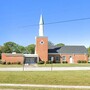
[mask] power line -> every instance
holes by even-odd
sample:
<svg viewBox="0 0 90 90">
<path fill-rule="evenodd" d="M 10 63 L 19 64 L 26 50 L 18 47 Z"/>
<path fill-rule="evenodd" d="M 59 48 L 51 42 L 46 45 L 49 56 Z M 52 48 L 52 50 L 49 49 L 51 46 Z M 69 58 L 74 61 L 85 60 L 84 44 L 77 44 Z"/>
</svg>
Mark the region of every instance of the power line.
<svg viewBox="0 0 90 90">
<path fill-rule="evenodd" d="M 89 20 L 90 18 L 89 16 L 88 18 L 84 18 L 74 19 L 62 21 L 51 22 L 49 23 L 44 23 L 44 25 L 56 24 L 63 23 L 72 22 L 76 21 Z M 31 25 L 23 26 L 24 29 L 26 27 L 37 26 L 41 24 L 33 24 Z"/>
<path fill-rule="evenodd" d="M 54 22 L 49 23 L 45 23 L 44 25 L 53 24 L 62 23 L 69 22 L 78 21 L 85 20 L 89 20 L 90 18 L 82 18 L 78 19 L 75 19 L 62 21 Z"/>
</svg>

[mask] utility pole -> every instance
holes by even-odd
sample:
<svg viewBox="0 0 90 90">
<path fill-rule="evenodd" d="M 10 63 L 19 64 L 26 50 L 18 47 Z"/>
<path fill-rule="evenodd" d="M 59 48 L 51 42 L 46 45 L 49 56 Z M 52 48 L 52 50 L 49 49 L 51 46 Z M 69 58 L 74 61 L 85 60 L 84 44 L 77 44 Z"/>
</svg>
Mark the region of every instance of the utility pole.
<svg viewBox="0 0 90 90">
<path fill-rule="evenodd" d="M 53 69 L 53 63 L 54 57 L 51 57 L 51 72 Z"/>
</svg>

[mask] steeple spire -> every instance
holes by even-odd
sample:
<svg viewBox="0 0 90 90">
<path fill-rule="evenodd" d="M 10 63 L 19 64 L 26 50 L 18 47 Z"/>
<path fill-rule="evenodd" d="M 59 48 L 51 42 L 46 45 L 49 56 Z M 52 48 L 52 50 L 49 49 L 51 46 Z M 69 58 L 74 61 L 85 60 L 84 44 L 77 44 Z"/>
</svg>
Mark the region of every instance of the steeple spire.
<svg viewBox="0 0 90 90">
<path fill-rule="evenodd" d="M 41 14 L 40 18 L 39 27 L 39 36 L 44 36 L 44 22 L 42 14 Z"/>
</svg>

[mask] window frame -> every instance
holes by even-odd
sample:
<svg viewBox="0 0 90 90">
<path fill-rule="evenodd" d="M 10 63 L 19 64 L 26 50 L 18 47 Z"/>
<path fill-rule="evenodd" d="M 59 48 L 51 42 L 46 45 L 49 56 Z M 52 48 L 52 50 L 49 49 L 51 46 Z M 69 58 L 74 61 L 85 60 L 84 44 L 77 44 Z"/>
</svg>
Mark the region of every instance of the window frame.
<svg viewBox="0 0 90 90">
<path fill-rule="evenodd" d="M 62 61 L 66 61 L 66 56 L 62 56 Z"/>
<path fill-rule="evenodd" d="M 55 56 L 55 60 L 60 60 L 60 57 L 59 56 Z"/>
</svg>

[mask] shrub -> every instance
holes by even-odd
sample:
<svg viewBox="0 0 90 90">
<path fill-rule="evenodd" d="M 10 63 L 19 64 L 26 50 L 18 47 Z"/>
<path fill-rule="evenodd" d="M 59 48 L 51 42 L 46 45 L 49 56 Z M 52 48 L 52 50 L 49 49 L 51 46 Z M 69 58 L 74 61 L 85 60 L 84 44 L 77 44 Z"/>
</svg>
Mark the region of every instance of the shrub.
<svg viewBox="0 0 90 90">
<path fill-rule="evenodd" d="M 76 61 L 79 63 L 82 63 L 82 61 L 80 60 Z"/>
<path fill-rule="evenodd" d="M 13 62 L 13 64 L 17 64 L 17 62 Z"/>
<path fill-rule="evenodd" d="M 49 64 L 49 61 L 46 61 L 46 64 Z"/>
<path fill-rule="evenodd" d="M 4 61 L 0 62 L 4 65 L 6 64 L 6 61 Z"/>
<path fill-rule="evenodd" d="M 85 63 L 87 63 L 86 59 L 84 62 Z"/>
<path fill-rule="evenodd" d="M 17 64 L 21 64 L 21 62 L 17 62 Z"/>
<path fill-rule="evenodd" d="M 11 62 L 7 62 L 8 65 L 12 63 Z"/>
<path fill-rule="evenodd" d="M 87 61 L 85 60 L 83 60 L 82 63 L 87 63 Z"/>
<path fill-rule="evenodd" d="M 44 64 L 46 62 L 42 61 L 39 61 L 38 64 Z"/>
<path fill-rule="evenodd" d="M 90 61 L 87 62 L 90 63 Z"/>
<path fill-rule="evenodd" d="M 17 64 L 17 62 L 13 62 L 10 64 Z"/>
<path fill-rule="evenodd" d="M 45 64 L 50 64 L 54 63 L 50 60 L 45 62 L 47 63 Z"/>
<path fill-rule="evenodd" d="M 78 63 L 87 63 L 87 61 L 85 60 L 78 60 Z"/>
<path fill-rule="evenodd" d="M 80 62 L 84 63 L 84 59 L 83 61 Z"/>
<path fill-rule="evenodd" d="M 84 62 L 87 63 L 87 61 Z"/>
<path fill-rule="evenodd" d="M 62 63 L 69 63 L 66 61 L 62 61 Z"/>
<path fill-rule="evenodd" d="M 60 61 L 56 61 L 56 63 L 62 63 Z"/>
</svg>

